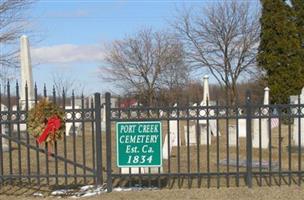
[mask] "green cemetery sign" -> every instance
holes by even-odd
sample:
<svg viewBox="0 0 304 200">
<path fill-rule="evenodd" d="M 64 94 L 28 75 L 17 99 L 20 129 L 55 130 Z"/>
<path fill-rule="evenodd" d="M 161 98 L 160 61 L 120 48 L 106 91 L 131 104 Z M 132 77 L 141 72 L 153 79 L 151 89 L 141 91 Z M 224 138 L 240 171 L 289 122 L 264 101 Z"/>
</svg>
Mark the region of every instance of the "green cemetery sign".
<svg viewBox="0 0 304 200">
<path fill-rule="evenodd" d="M 116 122 L 116 131 L 117 153 L 117 163 L 118 167 L 160 167 L 162 164 L 162 127 L 160 121 L 141 121 L 137 122 Z"/>
</svg>

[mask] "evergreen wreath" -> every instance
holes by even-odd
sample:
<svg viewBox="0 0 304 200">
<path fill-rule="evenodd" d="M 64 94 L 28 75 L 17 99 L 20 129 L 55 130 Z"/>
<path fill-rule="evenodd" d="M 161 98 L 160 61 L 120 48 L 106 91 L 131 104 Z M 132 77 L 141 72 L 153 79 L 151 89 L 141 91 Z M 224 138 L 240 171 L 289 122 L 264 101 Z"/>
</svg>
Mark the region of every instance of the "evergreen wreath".
<svg viewBox="0 0 304 200">
<path fill-rule="evenodd" d="M 50 119 L 54 117 L 59 118 L 61 123 L 60 127 L 54 131 L 53 131 L 52 135 L 50 135 L 46 138 L 45 142 L 48 143 L 48 142 L 52 143 L 56 141 L 57 139 L 61 139 L 63 135 L 65 132 L 65 119 L 64 121 L 65 114 L 64 110 L 58 106 L 56 104 L 45 99 L 43 99 L 32 108 L 28 113 L 27 124 L 28 132 L 36 138 L 39 138 L 46 128 L 49 119 Z"/>
</svg>

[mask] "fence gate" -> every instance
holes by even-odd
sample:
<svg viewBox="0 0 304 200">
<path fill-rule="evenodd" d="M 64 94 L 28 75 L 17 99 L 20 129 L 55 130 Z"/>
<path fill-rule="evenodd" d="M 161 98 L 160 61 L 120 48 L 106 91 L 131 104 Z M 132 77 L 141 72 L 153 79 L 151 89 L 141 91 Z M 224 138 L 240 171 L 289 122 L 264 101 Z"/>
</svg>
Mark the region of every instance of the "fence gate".
<svg viewBox="0 0 304 200">
<path fill-rule="evenodd" d="M 17 84 L 15 93 L 11 94 L 10 84 L 5 94 L 0 94 L 0 98 L 1 108 L 0 113 L 1 117 L 0 126 L 0 183 L 5 184 L 24 183 L 41 186 L 61 185 L 65 186 L 83 184 L 102 184 L 104 181 L 102 157 L 103 150 L 102 137 L 101 133 L 102 129 L 101 124 L 101 109 L 100 94 L 96 93 L 93 101 L 87 102 L 83 95 L 77 97 L 73 94 L 67 98 L 65 92 L 57 96 L 54 88 L 48 97 L 45 86 L 42 95 L 38 94 L 37 87 L 35 87 L 35 100 L 28 100 L 27 89 L 25 87 L 26 95 L 26 101 L 19 105 L 19 89 Z M 26 122 L 31 103 L 36 104 L 41 100 L 46 98 L 56 104 L 65 110 L 66 131 L 61 140 L 57 140 L 53 145 L 48 145 L 44 143 L 38 145 L 35 138 L 28 132 Z"/>
</svg>

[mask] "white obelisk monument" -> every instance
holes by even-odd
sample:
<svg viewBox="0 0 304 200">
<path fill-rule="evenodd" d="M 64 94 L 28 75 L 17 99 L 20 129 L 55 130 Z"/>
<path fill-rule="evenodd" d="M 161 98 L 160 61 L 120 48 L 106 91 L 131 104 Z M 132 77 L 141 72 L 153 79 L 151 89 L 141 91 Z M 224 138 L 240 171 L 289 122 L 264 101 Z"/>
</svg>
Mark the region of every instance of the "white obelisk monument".
<svg viewBox="0 0 304 200">
<path fill-rule="evenodd" d="M 263 118 L 262 118 L 260 123 L 259 120 L 260 119 L 253 119 L 253 143 L 252 141 L 253 148 L 260 148 L 265 149 L 269 148 L 269 123 L 267 118 Z M 268 104 L 269 106 L 269 92 L 270 90 L 267 86 L 264 90 L 264 98 L 263 105 L 267 106 Z M 268 107 L 267 107 L 261 111 L 262 113 L 260 114 L 269 115 L 270 115 L 270 111 Z M 261 130 L 261 138 L 259 137 L 260 135 L 259 131 Z M 261 127 L 258 126 L 261 125 Z"/>
<path fill-rule="evenodd" d="M 204 87 L 203 94 L 203 99 L 200 104 L 200 106 L 206 106 L 207 104 L 207 99 L 209 103 L 210 99 L 209 92 L 209 76 L 207 75 L 206 74 L 203 78 L 203 89 Z"/>
<path fill-rule="evenodd" d="M 33 106 L 34 102 L 34 93 L 33 78 L 31 60 L 30 52 L 30 48 L 28 38 L 27 36 L 23 35 L 20 39 L 20 53 L 21 73 L 21 85 L 20 90 L 21 94 L 20 99 L 20 105 L 22 109 L 24 109 L 26 104 L 26 92 L 25 88 L 27 83 L 28 93 L 28 101 L 29 109 Z"/>
</svg>

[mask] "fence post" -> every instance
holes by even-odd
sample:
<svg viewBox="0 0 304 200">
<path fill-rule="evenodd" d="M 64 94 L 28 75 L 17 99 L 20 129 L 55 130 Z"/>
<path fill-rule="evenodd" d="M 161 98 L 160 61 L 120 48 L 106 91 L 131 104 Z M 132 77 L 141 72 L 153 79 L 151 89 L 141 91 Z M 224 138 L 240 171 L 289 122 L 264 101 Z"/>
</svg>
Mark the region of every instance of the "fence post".
<svg viewBox="0 0 304 200">
<path fill-rule="evenodd" d="M 108 91 L 105 95 L 106 116 L 106 149 L 107 167 L 107 192 L 112 192 L 112 170 L 111 163 L 112 165 L 111 154 L 111 118 L 111 95 Z"/>
<path fill-rule="evenodd" d="M 252 138 L 251 125 L 252 121 L 251 110 L 251 96 L 250 91 L 247 91 L 246 94 L 246 130 L 246 152 L 247 156 L 246 166 L 247 173 L 246 178 L 246 183 L 249 188 L 252 188 Z"/>
<path fill-rule="evenodd" d="M 97 185 L 101 185 L 102 183 L 102 153 L 102 149 L 101 144 L 102 146 L 101 137 L 101 106 L 100 93 L 95 93 L 94 97 L 95 107 L 95 119 L 96 135 L 95 140 L 96 158 L 96 183 Z"/>
</svg>

